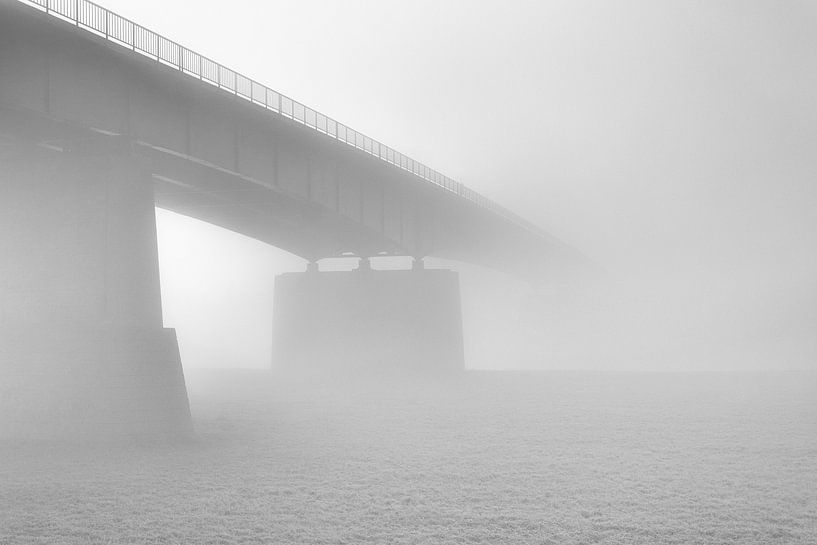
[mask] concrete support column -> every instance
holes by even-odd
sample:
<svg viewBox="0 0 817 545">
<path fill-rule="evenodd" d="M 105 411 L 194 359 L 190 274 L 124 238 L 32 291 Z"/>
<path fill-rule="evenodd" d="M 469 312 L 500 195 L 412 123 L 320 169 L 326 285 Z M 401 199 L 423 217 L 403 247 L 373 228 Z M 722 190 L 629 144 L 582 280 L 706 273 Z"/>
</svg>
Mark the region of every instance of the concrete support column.
<svg viewBox="0 0 817 545">
<path fill-rule="evenodd" d="M 192 428 L 175 331 L 163 329 L 152 179 L 124 142 L 104 141 L 72 145 L 62 153 L 30 147 L 6 155 L 0 169 L 0 436 L 48 438 L 56 436 L 190 434 Z"/>
<path fill-rule="evenodd" d="M 81 209 L 77 212 L 81 227 L 87 230 L 82 244 L 86 247 L 89 257 L 99 260 L 99 273 L 104 276 L 105 305 L 104 314 L 97 319 L 111 326 L 162 328 L 162 317 L 155 210 L 152 180 L 148 168 L 139 157 L 134 156 L 127 141 L 120 139 L 89 143 L 78 142 L 67 152 L 68 160 L 78 176 L 77 197 Z"/>
<path fill-rule="evenodd" d="M 330 375 L 405 373 L 431 375 L 461 371 L 464 367 L 463 343 L 458 274 L 451 270 L 431 270 L 371 271 L 361 275 L 359 271 L 282 274 L 276 277 L 274 301 L 274 333 L 273 368 L 285 372 Z"/>
</svg>

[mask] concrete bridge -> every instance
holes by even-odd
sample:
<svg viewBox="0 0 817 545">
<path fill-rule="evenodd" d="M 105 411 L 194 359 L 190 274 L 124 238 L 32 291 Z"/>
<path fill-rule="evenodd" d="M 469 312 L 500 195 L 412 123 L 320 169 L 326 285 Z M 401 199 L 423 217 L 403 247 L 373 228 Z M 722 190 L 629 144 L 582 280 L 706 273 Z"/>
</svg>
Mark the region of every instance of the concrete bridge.
<svg viewBox="0 0 817 545">
<path fill-rule="evenodd" d="M 456 272 L 424 269 L 422 258 L 436 256 L 489 266 L 537 281 L 553 280 L 553 272 L 584 267 L 582 257 L 529 222 L 448 177 L 331 118 L 87 0 L 0 0 L 0 368 L 4 374 L 3 429 L 24 433 L 34 423 L 59 430 L 82 421 L 84 428 L 177 433 L 189 428 L 189 412 L 174 331 L 162 327 L 154 206 L 176 211 L 275 245 L 308 260 L 308 272 L 280 276 L 276 290 L 276 342 L 278 359 L 298 368 L 345 353 L 358 364 L 422 362 L 437 369 L 462 367 L 462 337 Z M 414 256 L 414 271 L 369 271 L 368 258 L 381 255 Z M 359 256 L 362 270 L 352 273 L 318 273 L 317 260 L 344 255 Z M 31 399 L 46 399 L 35 411 Z"/>
</svg>

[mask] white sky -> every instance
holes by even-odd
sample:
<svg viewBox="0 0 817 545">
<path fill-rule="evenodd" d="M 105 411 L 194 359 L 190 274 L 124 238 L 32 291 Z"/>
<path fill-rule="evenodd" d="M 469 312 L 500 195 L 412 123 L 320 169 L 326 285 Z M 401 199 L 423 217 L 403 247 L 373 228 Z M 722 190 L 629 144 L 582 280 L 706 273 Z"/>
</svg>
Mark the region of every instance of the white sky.
<svg viewBox="0 0 817 545">
<path fill-rule="evenodd" d="M 104 0 L 103 5 L 277 89 L 464 182 L 554 232 L 601 262 L 645 302 L 630 313 L 659 312 L 665 339 L 681 328 L 692 337 L 771 335 L 804 361 L 817 361 L 813 333 L 817 320 L 817 99 L 817 3 L 804 1 L 589 1 L 343 0 L 184 2 L 180 0 Z M 247 301 L 266 299 L 275 271 L 296 268 L 299 261 L 234 236 L 162 213 L 163 267 L 168 318 L 184 338 L 185 305 L 192 292 L 183 280 L 194 257 L 178 249 L 192 241 L 207 255 L 229 252 L 236 269 L 214 268 L 198 280 L 230 299 L 224 279 L 243 284 Z M 264 345 L 262 315 L 232 302 L 232 314 L 247 315 L 248 346 Z M 518 285 L 492 289 L 498 302 L 507 288 L 508 313 L 518 313 Z M 499 317 L 471 320 L 487 328 Z"/>
</svg>

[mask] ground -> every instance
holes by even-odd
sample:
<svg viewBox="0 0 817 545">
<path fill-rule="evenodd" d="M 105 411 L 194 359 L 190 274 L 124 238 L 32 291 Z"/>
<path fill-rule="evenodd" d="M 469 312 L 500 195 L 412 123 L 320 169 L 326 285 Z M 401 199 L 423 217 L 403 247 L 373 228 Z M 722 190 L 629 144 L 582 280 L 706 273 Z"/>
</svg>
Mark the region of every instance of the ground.
<svg viewBox="0 0 817 545">
<path fill-rule="evenodd" d="M 436 380 L 401 379 L 390 381 L 334 380 L 319 384 L 281 379 L 262 371 L 189 371 L 187 376 L 197 435 L 193 442 L 86 445 L 0 445 L 0 543 L 114 544 L 123 543 L 392 543 L 817 544 L 817 373 L 640 374 L 636 373 L 477 372 Z"/>
</svg>

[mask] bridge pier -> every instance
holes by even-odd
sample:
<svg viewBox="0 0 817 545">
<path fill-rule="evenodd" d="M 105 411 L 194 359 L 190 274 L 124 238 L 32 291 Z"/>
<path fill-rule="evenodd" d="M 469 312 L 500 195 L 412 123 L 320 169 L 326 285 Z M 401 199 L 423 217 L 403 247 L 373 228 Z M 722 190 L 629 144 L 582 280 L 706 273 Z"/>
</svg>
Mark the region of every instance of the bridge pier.
<svg viewBox="0 0 817 545">
<path fill-rule="evenodd" d="M 94 142 L 74 142 L 62 153 L 22 144 L 6 151 L 0 163 L 0 437 L 30 437 L 35 438 L 190 434 L 192 427 L 175 330 L 163 329 L 152 180 L 144 166 L 130 153 L 126 142 L 111 139 Z"/>
<path fill-rule="evenodd" d="M 286 373 L 341 376 L 358 374 L 379 375 L 390 373 L 433 374 L 456 372 L 464 368 L 463 341 L 458 274 L 454 271 L 423 269 L 388 271 L 366 269 L 362 266 L 355 271 L 281 274 L 275 279 L 273 368 Z"/>
</svg>

